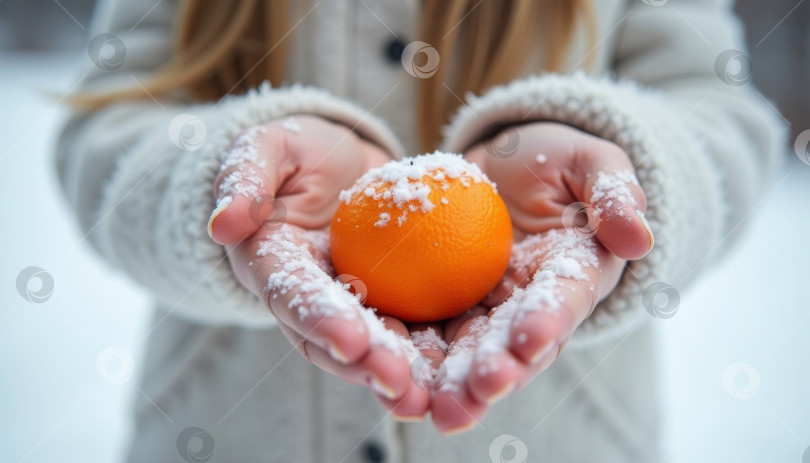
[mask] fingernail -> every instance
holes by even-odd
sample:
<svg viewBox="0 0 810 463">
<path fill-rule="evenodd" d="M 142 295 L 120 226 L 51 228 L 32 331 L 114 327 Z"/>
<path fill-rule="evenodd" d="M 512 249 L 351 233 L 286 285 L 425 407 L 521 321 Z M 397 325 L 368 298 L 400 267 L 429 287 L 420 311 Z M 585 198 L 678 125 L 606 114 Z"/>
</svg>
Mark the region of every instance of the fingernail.
<svg viewBox="0 0 810 463">
<path fill-rule="evenodd" d="M 424 416 L 402 416 L 392 412 L 392 417 L 397 420 L 403 422 L 420 422 L 424 421 Z"/>
<path fill-rule="evenodd" d="M 517 381 L 513 381 L 508 384 L 500 391 L 489 397 L 486 401 L 488 405 L 492 405 L 500 400 L 509 394 L 514 391 L 517 385 Z"/>
<path fill-rule="evenodd" d="M 328 347 L 328 351 L 331 357 L 336 360 L 344 364 L 348 364 L 349 360 L 347 356 L 339 349 L 333 344 L 329 342 Z"/>
<path fill-rule="evenodd" d="M 552 341 L 548 343 L 545 347 L 541 349 L 530 359 L 530 363 L 534 365 L 540 362 L 540 360 L 546 356 L 555 346 L 556 348 L 556 343 Z"/>
<path fill-rule="evenodd" d="M 654 235 L 644 214 L 644 213 L 639 210 L 635 210 L 636 214 L 639 218 L 644 226 L 649 236 L 650 244 L 647 252 L 651 251 L 654 246 Z"/>
<path fill-rule="evenodd" d="M 225 211 L 232 201 L 232 196 L 225 196 L 217 200 L 216 207 L 212 213 L 210 217 L 208 222 L 207 229 L 209 235 L 213 240 L 213 231 L 212 229 L 214 220 Z"/>
<path fill-rule="evenodd" d="M 475 426 L 475 422 L 473 421 L 464 425 L 453 428 L 443 431 L 444 436 L 449 436 L 462 433 L 471 429 Z"/>
<path fill-rule="evenodd" d="M 384 383 L 374 376 L 372 375 L 370 379 L 370 386 L 374 391 L 383 396 L 391 400 L 396 398 L 396 394 L 393 389 L 384 384 Z"/>
</svg>

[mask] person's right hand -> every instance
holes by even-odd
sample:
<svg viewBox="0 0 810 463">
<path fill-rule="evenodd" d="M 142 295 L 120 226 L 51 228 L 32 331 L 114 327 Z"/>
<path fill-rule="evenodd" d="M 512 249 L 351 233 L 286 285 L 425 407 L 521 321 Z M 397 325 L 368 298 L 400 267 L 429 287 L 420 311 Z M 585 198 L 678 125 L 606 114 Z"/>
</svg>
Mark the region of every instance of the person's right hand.
<svg viewBox="0 0 810 463">
<path fill-rule="evenodd" d="M 235 140 L 213 188 L 217 204 L 209 222 L 209 233 L 214 241 L 225 246 L 233 271 L 243 285 L 263 300 L 277 320 L 284 335 L 308 361 L 350 382 L 367 385 L 394 406 L 388 406 L 399 418 L 420 418 L 429 408 L 429 393 L 411 381 L 409 355 L 415 352 L 408 331 L 402 321 L 383 316 L 385 327 L 401 336 L 379 329 L 380 321 L 344 287 L 335 282 L 328 251 L 328 227 L 337 208 L 339 191 L 350 187 L 369 168 L 384 164 L 389 158 L 379 147 L 361 138 L 347 127 L 312 116 L 299 115 L 248 129 Z"/>
</svg>

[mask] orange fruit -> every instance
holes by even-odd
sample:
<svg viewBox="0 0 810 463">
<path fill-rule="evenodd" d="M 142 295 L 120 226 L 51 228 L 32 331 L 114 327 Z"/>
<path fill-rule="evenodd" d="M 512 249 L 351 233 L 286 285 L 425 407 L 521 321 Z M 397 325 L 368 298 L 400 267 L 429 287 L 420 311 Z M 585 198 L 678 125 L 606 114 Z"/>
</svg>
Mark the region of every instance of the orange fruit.
<svg viewBox="0 0 810 463">
<path fill-rule="evenodd" d="M 460 155 L 437 153 L 390 162 L 363 175 L 351 189 L 341 192 L 339 206 L 331 223 L 330 248 L 333 265 L 337 273 L 351 275 L 363 282 L 367 291 L 365 305 L 376 308 L 379 314 L 387 314 L 409 322 L 437 321 L 458 315 L 482 300 L 504 275 L 511 254 L 512 228 L 509 214 L 495 187 L 477 166 L 466 161 Z"/>
</svg>

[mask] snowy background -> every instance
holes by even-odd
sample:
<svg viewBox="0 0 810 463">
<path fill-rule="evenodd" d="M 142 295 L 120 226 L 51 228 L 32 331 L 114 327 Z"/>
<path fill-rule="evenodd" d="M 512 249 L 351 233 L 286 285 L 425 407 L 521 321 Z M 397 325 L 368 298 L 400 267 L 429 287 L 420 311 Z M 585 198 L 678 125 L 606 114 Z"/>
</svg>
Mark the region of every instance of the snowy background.
<svg viewBox="0 0 810 463">
<path fill-rule="evenodd" d="M 62 111 L 47 91 L 67 91 L 76 81 L 73 64 L 84 52 L 83 28 L 89 23 L 87 2 L 12 1 L 0 2 L 0 178 L 0 401 L 0 462 L 82 461 L 87 463 L 119 461 L 129 432 L 129 402 L 138 393 L 139 368 L 150 311 L 147 298 L 121 276 L 111 273 L 89 248 L 60 197 L 50 157 Z M 653 321 L 661 329 L 665 369 L 667 462 L 810 462 L 810 306 L 808 295 L 810 166 L 800 163 L 791 148 L 786 147 L 787 163 L 770 190 L 742 224 L 744 237 L 730 256 L 707 271 L 696 285 L 680 292 L 680 304 L 673 318 Z M 784 102 L 794 136 L 810 128 L 808 88 L 795 87 L 794 82 L 810 82 L 806 67 L 810 66 L 807 4 L 792 13 L 797 1 L 767 2 L 769 12 L 760 14 L 748 30 L 752 45 L 771 31 L 766 41 L 752 48 L 755 78 L 766 95 Z M 53 277 L 55 289 L 49 300 L 38 305 L 22 298 L 15 287 L 18 274 L 30 265 L 43 268 Z M 767 80 L 768 70 L 780 69 L 781 80 Z M 753 15 L 750 1 L 739 5 L 742 12 Z"/>
</svg>

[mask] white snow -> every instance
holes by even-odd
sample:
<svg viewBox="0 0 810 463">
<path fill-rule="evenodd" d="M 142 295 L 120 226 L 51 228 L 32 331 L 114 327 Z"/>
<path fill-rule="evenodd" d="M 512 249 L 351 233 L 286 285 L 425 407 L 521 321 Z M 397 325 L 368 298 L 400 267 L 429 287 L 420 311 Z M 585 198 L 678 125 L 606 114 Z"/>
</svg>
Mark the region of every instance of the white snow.
<svg viewBox="0 0 810 463">
<path fill-rule="evenodd" d="M 259 159 L 257 135 L 267 132 L 265 126 L 256 126 L 248 129 L 237 137 L 224 160 L 220 169 L 233 168 L 231 172 L 223 179 L 219 187 L 220 194 L 249 196 L 259 196 L 264 181 L 254 171 L 255 167 L 248 167 L 247 161 L 260 168 L 266 167 L 266 160 Z"/>
<path fill-rule="evenodd" d="M 444 383 L 441 384 L 440 390 L 447 391 L 457 391 L 461 385 L 466 379 L 472 362 L 475 348 L 481 334 L 488 324 L 486 317 L 477 317 L 470 325 L 468 329 L 468 334 L 452 343 L 449 347 L 447 353 L 444 363 L 446 370 L 446 377 Z"/>
<path fill-rule="evenodd" d="M 383 227 L 390 221 L 391 217 L 389 213 L 384 212 L 379 214 L 379 220 L 373 224 L 375 225 L 373 226 L 379 227 Z"/>
<path fill-rule="evenodd" d="M 605 171 L 599 172 L 592 188 L 591 202 L 594 207 L 594 212 L 599 216 L 610 217 L 614 215 L 625 216 L 625 206 L 636 207 L 637 203 L 628 185 L 639 185 L 634 172 L 627 170 L 613 172 Z M 628 221 L 630 217 L 626 217 Z"/>
<path fill-rule="evenodd" d="M 388 211 L 397 210 L 402 212 L 397 216 L 398 227 L 406 222 L 409 213 L 419 211 L 426 213 L 437 207 L 430 199 L 433 183 L 425 180 L 430 179 L 440 183 L 438 187 L 446 191 L 450 187 L 447 179 L 458 180 L 462 186 L 468 187 L 474 183 L 486 182 L 496 191 L 496 186 L 487 179 L 477 165 L 465 161 L 461 155 L 438 152 L 391 161 L 380 167 L 371 169 L 362 176 L 351 188 L 340 193 L 339 198 L 346 204 L 364 197 L 376 200 L 378 208 Z M 387 219 L 380 218 L 374 225 L 380 227 L 385 226 L 391 220 L 390 214 Z M 450 202 L 445 198 L 441 198 L 440 203 L 445 205 Z"/>
<path fill-rule="evenodd" d="M 271 256 L 276 259 L 275 270 L 268 278 L 266 290 L 283 295 L 294 288 L 301 296 L 300 304 L 295 305 L 291 300 L 287 307 L 298 311 L 299 320 L 304 320 L 310 315 L 333 316 L 339 315 L 349 319 L 355 318 L 360 305 L 358 300 L 353 302 L 341 296 L 349 293 L 344 290 L 342 284 L 333 280 L 326 272 L 331 269 L 323 269 L 312 256 L 306 244 L 300 243 L 293 227 L 285 223 L 278 230 L 261 242 L 256 255 L 262 257 Z"/>
<path fill-rule="evenodd" d="M 289 116 L 283 120 L 282 124 L 282 128 L 287 131 L 295 133 L 301 133 L 302 128 L 298 122 L 291 116 Z"/>
<path fill-rule="evenodd" d="M 430 327 L 425 330 L 419 331 L 411 331 L 411 340 L 416 348 L 421 351 L 431 349 L 439 349 L 446 352 L 448 348 L 448 344 L 438 334 L 433 327 Z"/>
<path fill-rule="evenodd" d="M 231 195 L 238 195 L 250 197 L 258 197 L 263 186 L 263 182 L 260 177 L 248 173 L 248 169 L 242 170 L 233 170 L 224 178 L 220 184 L 219 189 L 220 194 Z"/>
<path fill-rule="evenodd" d="M 245 161 L 249 161 L 254 163 L 263 167 L 262 161 L 258 159 L 258 135 L 266 132 L 265 126 L 255 126 L 246 130 L 237 137 L 227 154 L 222 168 L 241 165 Z"/>
<path fill-rule="evenodd" d="M 221 209 L 225 208 L 232 203 L 234 197 L 227 195 L 226 196 L 222 196 L 216 200 L 216 209 Z"/>
</svg>

